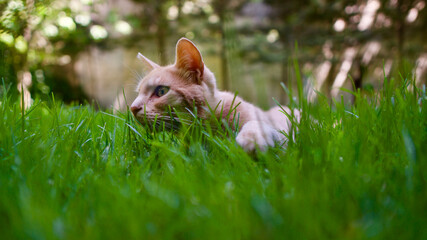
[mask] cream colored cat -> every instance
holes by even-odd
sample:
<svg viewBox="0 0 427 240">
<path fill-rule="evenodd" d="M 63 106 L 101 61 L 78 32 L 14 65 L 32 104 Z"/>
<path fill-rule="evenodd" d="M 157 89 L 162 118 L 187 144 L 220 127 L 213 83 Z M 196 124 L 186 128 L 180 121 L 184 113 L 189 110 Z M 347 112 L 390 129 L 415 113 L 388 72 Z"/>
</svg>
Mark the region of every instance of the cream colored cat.
<svg viewBox="0 0 427 240">
<path fill-rule="evenodd" d="M 168 109 L 192 109 L 195 105 L 199 117 L 206 119 L 211 115 L 206 103 L 213 109 L 218 106 L 215 111 L 216 118 L 224 118 L 231 116 L 227 121 L 232 125 L 234 115 L 239 123 L 240 128 L 235 141 L 246 151 L 252 151 L 257 148 L 264 150 L 269 146 L 274 146 L 276 142 L 283 145 L 287 139 L 283 133 L 289 133 L 291 126 L 291 122 L 282 111 L 280 107 L 274 107 L 268 111 L 264 111 L 238 97 L 235 98 L 233 106 L 231 106 L 234 98 L 234 94 L 217 90 L 215 76 L 205 65 L 198 49 L 191 41 L 182 37 L 178 42 L 176 48 L 176 59 L 175 64 L 167 66 L 160 66 L 150 60 L 139 53 L 138 57 L 143 63 L 149 72 L 140 82 L 137 88 L 138 96 L 131 105 L 131 110 L 137 119 L 142 123 L 147 121 L 152 122 L 156 120 L 170 121 L 171 119 Z M 300 115 L 299 110 L 294 110 L 295 120 L 299 121 Z M 286 112 L 291 115 L 289 108 L 283 107 Z M 236 111 L 229 115 L 230 110 Z"/>
</svg>

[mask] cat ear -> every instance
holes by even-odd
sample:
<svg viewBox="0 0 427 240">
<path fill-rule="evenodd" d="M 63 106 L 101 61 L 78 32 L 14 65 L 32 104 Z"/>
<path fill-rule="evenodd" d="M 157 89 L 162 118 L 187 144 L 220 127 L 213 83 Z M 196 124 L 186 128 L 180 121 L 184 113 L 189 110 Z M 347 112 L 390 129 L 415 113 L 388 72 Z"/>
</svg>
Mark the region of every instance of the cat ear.
<svg viewBox="0 0 427 240">
<path fill-rule="evenodd" d="M 175 66 L 180 69 L 182 69 L 187 72 L 194 74 L 196 78 L 198 83 L 200 84 L 203 74 L 204 69 L 204 65 L 203 60 L 201 54 L 195 45 L 189 40 L 185 38 L 181 38 L 178 42 L 176 48 L 176 59 Z"/>
<path fill-rule="evenodd" d="M 160 66 L 147 58 L 140 53 L 138 53 L 137 56 L 138 59 L 143 63 L 144 67 L 147 71 L 151 71 L 156 68 L 160 67 Z"/>
</svg>

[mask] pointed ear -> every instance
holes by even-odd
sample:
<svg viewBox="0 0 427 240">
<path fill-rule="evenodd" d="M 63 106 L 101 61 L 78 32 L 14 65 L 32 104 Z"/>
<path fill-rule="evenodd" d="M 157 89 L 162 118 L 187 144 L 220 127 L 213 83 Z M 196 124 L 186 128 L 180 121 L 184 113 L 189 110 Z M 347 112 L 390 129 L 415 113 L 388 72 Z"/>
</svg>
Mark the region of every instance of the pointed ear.
<svg viewBox="0 0 427 240">
<path fill-rule="evenodd" d="M 147 58 L 140 53 L 138 53 L 137 56 L 138 59 L 143 63 L 145 70 L 150 71 L 151 71 L 156 68 L 160 67 L 160 66 Z"/>
<path fill-rule="evenodd" d="M 181 38 L 178 42 L 176 48 L 176 59 L 175 66 L 179 69 L 181 69 L 189 73 L 194 77 L 200 85 L 202 78 L 204 69 L 204 65 L 202 57 L 199 51 L 195 45 L 189 40 L 185 38 Z"/>
</svg>

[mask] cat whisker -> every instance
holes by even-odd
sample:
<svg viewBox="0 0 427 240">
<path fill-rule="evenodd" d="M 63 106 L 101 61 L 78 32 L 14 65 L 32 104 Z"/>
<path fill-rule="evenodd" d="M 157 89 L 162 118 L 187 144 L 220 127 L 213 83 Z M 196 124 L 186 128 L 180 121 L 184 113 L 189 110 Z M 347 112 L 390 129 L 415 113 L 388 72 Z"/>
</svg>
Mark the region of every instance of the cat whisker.
<svg viewBox="0 0 427 240">
<path fill-rule="evenodd" d="M 137 71 L 126 65 L 127 66 L 123 66 L 126 68 L 131 72 L 134 78 L 136 85 L 137 85 L 140 80 L 143 79 L 142 73 L 141 75 L 138 71 Z"/>
</svg>

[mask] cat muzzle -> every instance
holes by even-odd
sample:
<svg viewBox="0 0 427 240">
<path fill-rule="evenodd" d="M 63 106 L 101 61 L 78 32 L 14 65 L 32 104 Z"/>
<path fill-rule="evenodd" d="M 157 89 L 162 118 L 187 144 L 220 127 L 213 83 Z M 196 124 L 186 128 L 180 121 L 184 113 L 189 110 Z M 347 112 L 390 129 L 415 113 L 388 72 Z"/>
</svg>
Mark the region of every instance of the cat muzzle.
<svg viewBox="0 0 427 240">
<path fill-rule="evenodd" d="M 142 107 L 136 106 L 131 106 L 131 110 L 134 116 L 137 116 L 138 112 L 142 109 Z"/>
</svg>

